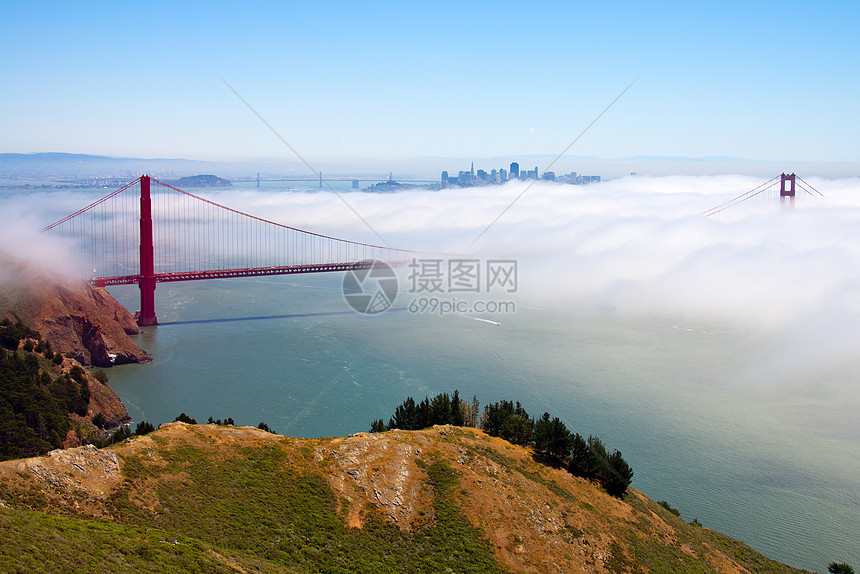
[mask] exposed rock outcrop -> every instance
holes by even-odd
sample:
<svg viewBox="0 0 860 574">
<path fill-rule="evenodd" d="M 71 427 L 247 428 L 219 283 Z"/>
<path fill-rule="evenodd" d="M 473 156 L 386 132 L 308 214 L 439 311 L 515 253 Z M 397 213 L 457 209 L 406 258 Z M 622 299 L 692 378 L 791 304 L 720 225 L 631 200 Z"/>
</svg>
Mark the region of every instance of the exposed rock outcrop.
<svg viewBox="0 0 860 574">
<path fill-rule="evenodd" d="M 47 456 L 21 460 L 16 466 L 16 470 L 28 472 L 44 484 L 70 492 L 83 493 L 91 497 L 104 499 L 124 478 L 120 470 L 119 460 L 115 452 L 108 450 L 98 450 L 94 445 L 86 445 L 77 448 L 50 451 Z"/>
<path fill-rule="evenodd" d="M 394 522 L 406 527 L 415 523 L 419 518 L 418 510 L 430 506 L 430 494 L 423 484 L 425 479 L 424 472 L 419 470 L 415 459 L 421 457 L 421 446 L 428 446 L 431 440 L 426 437 L 417 437 L 418 446 L 401 439 L 402 430 L 386 433 L 367 434 L 361 433 L 342 439 L 332 439 L 330 448 L 317 448 L 316 461 L 331 461 L 334 465 L 328 480 L 333 488 L 350 502 L 347 520 L 351 527 L 361 526 L 361 514 L 365 501 L 370 501 Z"/>
</svg>

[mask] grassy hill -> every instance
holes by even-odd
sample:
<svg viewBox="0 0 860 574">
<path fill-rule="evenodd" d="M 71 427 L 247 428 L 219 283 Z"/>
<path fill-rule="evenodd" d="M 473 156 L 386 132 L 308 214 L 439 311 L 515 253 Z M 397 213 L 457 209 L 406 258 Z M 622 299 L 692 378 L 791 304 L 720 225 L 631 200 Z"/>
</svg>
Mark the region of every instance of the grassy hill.
<svg viewBox="0 0 860 574">
<path fill-rule="evenodd" d="M 472 428 L 441 426 L 421 431 L 393 431 L 326 439 L 293 439 L 249 428 L 172 423 L 149 435 L 101 451 L 90 447 L 54 452 L 48 457 L 0 462 L 0 562 L 8 571 L 249 572 L 683 572 L 687 573 L 802 572 L 763 557 L 744 544 L 682 519 L 632 488 L 621 501 L 586 480 L 536 460 L 533 452 Z"/>
</svg>

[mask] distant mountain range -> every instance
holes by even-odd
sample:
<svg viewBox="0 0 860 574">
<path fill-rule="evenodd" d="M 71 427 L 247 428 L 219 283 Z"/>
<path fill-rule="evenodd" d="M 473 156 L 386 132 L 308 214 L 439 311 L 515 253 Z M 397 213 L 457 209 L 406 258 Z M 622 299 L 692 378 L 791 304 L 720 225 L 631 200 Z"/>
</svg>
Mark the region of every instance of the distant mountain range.
<svg viewBox="0 0 860 574">
<path fill-rule="evenodd" d="M 773 177 L 783 171 L 813 176 L 839 177 L 860 175 L 860 165 L 853 163 L 799 162 L 795 161 L 764 161 L 722 156 L 691 157 L 642 155 L 611 159 L 583 156 L 566 156 L 559 158 L 550 154 L 527 154 L 506 156 L 463 158 L 430 156 L 387 160 L 311 160 L 312 170 L 295 159 L 260 158 L 238 161 L 211 161 L 168 158 L 136 158 L 51 152 L 47 153 L 0 153 L 0 179 L 88 179 L 98 177 L 112 177 L 119 178 L 147 174 L 163 179 L 175 180 L 185 176 L 200 174 L 216 174 L 222 178 L 252 180 L 258 173 L 263 177 L 317 177 L 318 173 L 386 180 L 392 171 L 395 179 L 437 179 L 443 169 L 455 174 L 459 170 L 467 170 L 473 160 L 477 169 L 508 168 L 510 162 L 516 161 L 523 167 L 537 166 L 542 173 L 550 164 L 554 173 L 561 174 L 575 171 L 581 174 L 602 175 L 604 179 L 621 177 L 634 173 L 641 175 L 704 175 L 737 174 Z"/>
<path fill-rule="evenodd" d="M 217 174 L 222 178 L 252 180 L 258 173 L 263 177 L 307 177 L 311 179 L 318 177 L 319 172 L 326 174 L 348 174 L 352 176 L 372 179 L 387 180 L 391 170 L 387 163 L 376 162 L 383 167 L 373 168 L 362 162 L 317 161 L 312 164 L 316 173 L 300 161 L 275 158 L 257 158 L 240 161 L 212 161 L 175 158 L 138 158 L 54 152 L 28 154 L 14 153 L 0 153 L 0 179 L 89 179 L 99 177 L 118 178 L 146 174 L 165 180 L 176 180 L 182 177 L 200 174 Z"/>
<path fill-rule="evenodd" d="M 229 164 L 195 160 L 158 158 L 148 159 L 65 153 L 35 153 L 31 154 L 5 153 L 0 155 L 0 178 L 85 178 L 110 176 L 119 177 L 144 173 L 171 178 L 176 178 L 192 174 L 222 172 Z M 247 174 L 247 169 L 241 171 Z"/>
</svg>

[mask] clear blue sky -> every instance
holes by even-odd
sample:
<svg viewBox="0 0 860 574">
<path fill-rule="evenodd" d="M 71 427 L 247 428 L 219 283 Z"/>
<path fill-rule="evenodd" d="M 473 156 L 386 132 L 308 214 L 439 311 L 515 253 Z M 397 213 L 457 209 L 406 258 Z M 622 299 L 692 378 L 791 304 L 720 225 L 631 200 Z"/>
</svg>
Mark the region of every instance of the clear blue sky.
<svg viewBox="0 0 860 574">
<path fill-rule="evenodd" d="M 360 3 L 311 2 L 47 3 L 6 1 L 3 8 L 0 41 L 0 152 L 60 151 L 124 156 L 222 159 L 293 156 L 219 79 L 230 82 L 291 144 L 310 159 L 400 158 L 426 156 L 476 157 L 558 153 L 635 78 L 639 80 L 569 153 L 611 158 L 635 155 L 727 156 L 766 160 L 860 162 L 860 9 L 855 2 L 506 2 Z"/>
</svg>

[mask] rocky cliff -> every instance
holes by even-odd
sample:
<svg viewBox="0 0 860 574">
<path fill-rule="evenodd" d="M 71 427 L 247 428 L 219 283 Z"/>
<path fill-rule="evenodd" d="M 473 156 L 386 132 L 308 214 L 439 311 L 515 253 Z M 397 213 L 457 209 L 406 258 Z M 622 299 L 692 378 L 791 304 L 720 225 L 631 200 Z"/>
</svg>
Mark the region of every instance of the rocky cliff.
<svg viewBox="0 0 860 574">
<path fill-rule="evenodd" d="M 148 354 L 135 344 L 129 336 L 138 333 L 138 328 L 131 313 L 110 296 L 104 289 L 91 286 L 87 282 L 62 276 L 0 252 L 0 316 L 18 321 L 42 334 L 54 350 L 71 354 L 83 365 L 105 367 L 117 364 L 145 362 L 151 360 Z"/>
</svg>

